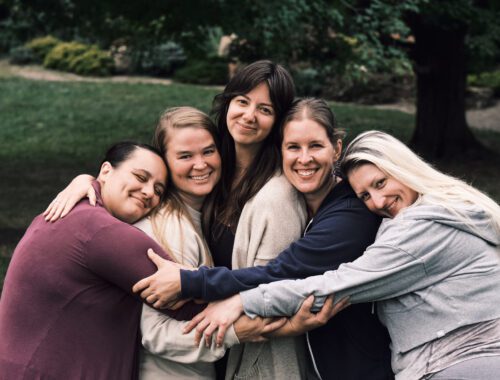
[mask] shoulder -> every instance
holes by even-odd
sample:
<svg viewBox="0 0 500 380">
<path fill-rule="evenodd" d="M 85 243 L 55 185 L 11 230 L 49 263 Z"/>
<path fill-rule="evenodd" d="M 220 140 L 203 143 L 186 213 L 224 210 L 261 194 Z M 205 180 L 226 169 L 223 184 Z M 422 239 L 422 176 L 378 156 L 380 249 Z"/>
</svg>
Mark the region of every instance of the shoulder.
<svg viewBox="0 0 500 380">
<path fill-rule="evenodd" d="M 315 218 L 315 224 L 318 223 L 324 224 L 335 223 L 337 227 L 347 228 L 351 227 L 356 229 L 358 233 L 362 233 L 367 227 L 376 228 L 380 225 L 381 218 L 368 210 L 361 200 L 355 194 L 347 182 L 343 181 L 337 185 L 327 197 L 324 202 Z"/>
<path fill-rule="evenodd" d="M 241 225 L 252 225 L 251 230 L 257 224 L 263 227 L 267 225 L 269 228 L 269 223 L 275 225 L 277 229 L 284 228 L 285 225 L 296 225 L 302 228 L 307 216 L 305 203 L 303 198 L 288 181 L 284 175 L 278 174 L 271 178 L 253 198 L 246 202 L 240 217 L 238 224 L 237 235 Z"/>
<path fill-rule="evenodd" d="M 155 236 L 155 232 L 167 238 L 169 243 L 173 246 L 181 245 L 181 240 L 189 240 L 189 241 L 198 236 L 194 226 L 189 219 L 187 215 L 174 212 L 168 212 L 165 210 L 160 210 L 156 215 L 150 216 L 139 221 L 133 225 L 144 232 L 158 242 L 158 238 Z M 154 228 L 153 225 L 155 225 L 156 229 Z"/>
<path fill-rule="evenodd" d="M 250 201 L 255 201 L 260 202 L 271 201 L 275 202 L 281 199 L 285 199 L 287 201 L 298 201 L 298 193 L 292 185 L 291 185 L 283 174 L 276 174 L 264 185 Z"/>
<path fill-rule="evenodd" d="M 425 245 L 432 245 L 435 241 L 444 238 L 435 230 L 436 224 L 431 220 L 427 220 L 415 218 L 414 210 L 409 211 L 394 218 L 384 218 L 377 233 L 376 244 L 398 247 L 407 251 L 412 252 L 418 247 Z"/>
<path fill-rule="evenodd" d="M 99 205 L 95 206 L 91 206 L 88 202 L 88 200 L 81 200 L 75 207 L 64 219 L 66 226 L 81 234 L 86 233 L 89 237 L 103 229 L 133 229 L 130 225 L 121 221 L 113 216 L 103 207 Z"/>
</svg>

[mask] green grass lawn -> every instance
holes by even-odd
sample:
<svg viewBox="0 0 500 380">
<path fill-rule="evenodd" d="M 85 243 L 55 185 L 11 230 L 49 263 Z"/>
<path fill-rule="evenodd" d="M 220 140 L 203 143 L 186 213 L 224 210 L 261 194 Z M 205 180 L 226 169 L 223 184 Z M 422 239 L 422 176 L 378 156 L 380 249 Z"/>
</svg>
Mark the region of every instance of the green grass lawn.
<svg viewBox="0 0 500 380">
<path fill-rule="evenodd" d="M 15 231 L 15 241 L 0 240 L 0 279 L 5 268 L 8 257 L 18 238 L 34 216 L 42 211 L 53 197 L 76 175 L 83 172 L 96 174 L 102 156 L 106 147 L 118 140 L 128 139 L 150 142 L 158 116 L 168 106 L 191 105 L 207 112 L 218 89 L 176 84 L 169 86 L 149 84 L 60 82 L 33 81 L 0 74 L 0 173 L 1 177 L 0 198 L 0 239 L 11 231 Z M 332 104 L 341 126 L 348 132 L 348 140 L 360 132 L 369 129 L 382 129 L 405 141 L 410 138 L 414 121 L 413 116 L 396 111 L 377 110 L 367 107 Z M 438 166 L 463 178 L 491 194 L 496 200 L 500 200 L 500 176 L 498 169 L 500 161 L 498 157 L 486 161 L 438 163 Z M 478 138 L 500 152 L 500 133 L 478 133 Z"/>
</svg>

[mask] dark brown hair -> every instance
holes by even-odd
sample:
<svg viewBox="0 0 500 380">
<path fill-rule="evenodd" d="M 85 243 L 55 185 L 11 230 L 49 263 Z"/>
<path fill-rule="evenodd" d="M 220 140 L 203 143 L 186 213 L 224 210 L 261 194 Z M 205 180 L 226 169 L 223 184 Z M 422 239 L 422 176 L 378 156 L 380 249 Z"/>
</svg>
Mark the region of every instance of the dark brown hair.
<svg viewBox="0 0 500 380">
<path fill-rule="evenodd" d="M 279 169 L 281 158 L 280 153 L 279 126 L 283 117 L 293 101 L 295 93 L 292 77 L 284 67 L 280 65 L 267 60 L 262 60 L 253 63 L 238 71 L 226 86 L 223 92 L 214 98 L 212 114 L 217 125 L 221 142 L 221 155 L 223 166 L 221 180 L 208 201 L 204 214 L 204 228 L 206 236 L 210 240 L 217 237 L 209 233 L 211 224 L 216 220 L 221 223 L 235 228 L 245 203 L 256 194 Z M 263 142 L 259 151 L 240 181 L 233 187 L 236 171 L 236 163 L 235 142 L 228 130 L 227 123 L 227 114 L 231 100 L 237 96 L 246 94 L 262 83 L 266 83 L 268 87 L 271 101 L 275 112 L 275 122 L 270 133 Z"/>
</svg>

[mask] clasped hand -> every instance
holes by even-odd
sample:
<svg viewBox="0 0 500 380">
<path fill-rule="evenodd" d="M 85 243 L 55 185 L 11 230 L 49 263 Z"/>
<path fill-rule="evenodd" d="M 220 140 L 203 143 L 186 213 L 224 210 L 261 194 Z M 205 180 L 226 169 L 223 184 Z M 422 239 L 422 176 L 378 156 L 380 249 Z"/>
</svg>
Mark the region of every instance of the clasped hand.
<svg viewBox="0 0 500 380">
<path fill-rule="evenodd" d="M 216 344 L 220 346 L 229 327 L 234 323 L 235 331 L 241 342 L 248 341 L 262 341 L 271 337 L 290 336 L 296 336 L 323 325 L 335 315 L 349 305 L 349 298 L 343 298 L 338 303 L 334 304 L 334 295 L 328 296 L 321 310 L 316 314 L 311 311 L 314 301 L 314 296 L 309 296 L 303 303 L 295 315 L 289 318 L 260 318 L 251 325 L 251 321 L 240 318 L 243 308 L 241 297 L 237 294 L 225 300 L 210 303 L 207 308 L 193 318 L 184 328 L 185 334 L 196 328 L 195 339 L 197 345 L 203 337 L 207 346 L 211 345 L 212 334 L 216 331 Z M 254 331 L 250 334 L 248 326 L 253 326 Z"/>
<path fill-rule="evenodd" d="M 134 293 L 140 293 L 141 297 L 152 306 L 158 309 L 165 308 L 175 309 L 183 305 L 186 301 L 180 301 L 181 284 L 180 281 L 180 269 L 193 269 L 164 259 L 160 256 L 156 254 L 153 250 L 149 249 L 147 253 L 152 262 L 157 266 L 158 270 L 156 273 L 137 282 L 132 289 Z"/>
</svg>

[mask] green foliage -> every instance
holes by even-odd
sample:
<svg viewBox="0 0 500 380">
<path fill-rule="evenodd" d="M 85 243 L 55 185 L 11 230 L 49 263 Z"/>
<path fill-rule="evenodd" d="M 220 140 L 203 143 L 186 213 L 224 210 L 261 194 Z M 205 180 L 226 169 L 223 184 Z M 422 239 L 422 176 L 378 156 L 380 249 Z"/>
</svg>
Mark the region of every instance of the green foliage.
<svg viewBox="0 0 500 380">
<path fill-rule="evenodd" d="M 63 71 L 74 72 L 83 75 L 110 75 L 113 66 L 112 60 L 109 54 L 99 49 L 95 46 L 91 46 L 76 42 L 63 42 L 56 45 L 46 56 L 44 62 L 45 67 Z"/>
<path fill-rule="evenodd" d="M 493 89 L 496 96 L 500 96 L 500 71 L 494 71 L 492 72 L 486 72 L 478 74 L 470 74 L 467 78 L 468 85 L 472 86 L 481 87 L 485 87 Z"/>
<path fill-rule="evenodd" d="M 69 71 L 73 72 L 80 75 L 109 76 L 113 69 L 113 62 L 109 53 L 103 51 L 94 46 L 93 46 L 81 54 L 73 58 L 69 63 Z"/>
<path fill-rule="evenodd" d="M 183 67 L 176 71 L 173 77 L 176 81 L 186 83 L 208 85 L 223 85 L 227 83 L 228 77 L 228 64 L 226 60 L 221 58 L 215 58 L 201 60 L 191 60 Z"/>
<path fill-rule="evenodd" d="M 46 56 L 43 63 L 45 67 L 63 71 L 71 71 L 70 68 L 71 63 L 75 58 L 84 53 L 89 49 L 89 46 L 81 43 L 75 42 L 62 42 L 54 47 Z"/>
<path fill-rule="evenodd" d="M 310 67 L 302 68 L 293 68 L 291 71 L 292 76 L 294 81 L 297 94 L 304 97 L 309 96 L 317 97 L 321 95 L 324 89 L 322 79 L 318 70 Z"/>
<path fill-rule="evenodd" d="M 335 48 L 343 41 L 335 38 L 334 31 L 341 27 L 342 17 L 338 9 L 321 0 L 292 0 L 276 1 L 256 0 L 251 2 L 241 3 L 239 11 L 234 14 L 230 22 L 229 30 L 235 31 L 238 37 L 232 44 L 231 54 L 245 62 L 249 62 L 263 58 L 272 58 L 284 63 L 289 63 L 303 61 L 317 61 L 337 58 L 340 51 Z"/>
<path fill-rule="evenodd" d="M 214 26 L 200 25 L 193 30 L 184 30 L 179 36 L 179 40 L 184 48 L 187 56 L 191 59 L 197 59 L 199 60 L 216 55 L 218 51 L 220 39 L 224 34 L 222 27 L 219 25 Z"/>
<path fill-rule="evenodd" d="M 24 46 L 19 46 L 10 50 L 9 55 L 9 62 L 13 64 L 23 65 L 26 64 L 34 63 L 36 59 L 34 54 L 32 50 Z"/>
<path fill-rule="evenodd" d="M 61 43 L 60 40 L 50 35 L 36 38 L 26 43 L 25 47 L 31 50 L 36 58 L 36 62 L 43 63 L 45 58 L 48 54 L 57 44 Z"/>
<path fill-rule="evenodd" d="M 135 64 L 137 71 L 144 73 L 156 75 L 172 75 L 174 71 L 185 63 L 186 57 L 183 48 L 177 43 L 173 41 L 168 41 L 158 45 L 150 45 L 145 48 L 144 46 L 136 46 L 134 51 L 136 51 L 134 59 L 136 62 Z"/>
</svg>

